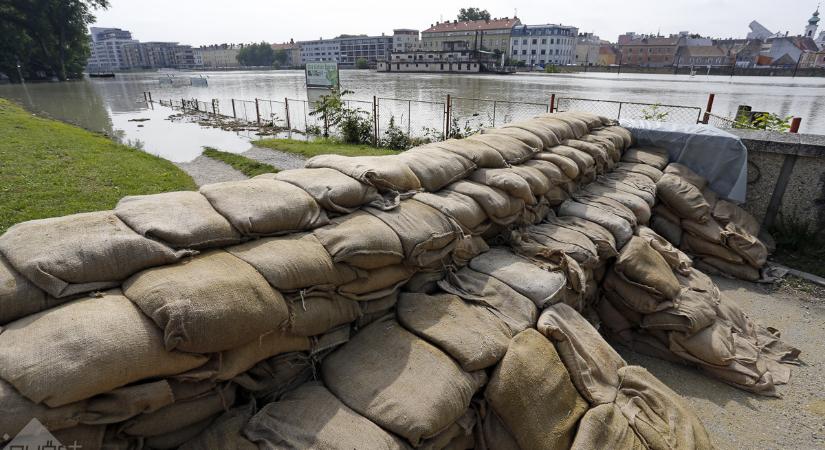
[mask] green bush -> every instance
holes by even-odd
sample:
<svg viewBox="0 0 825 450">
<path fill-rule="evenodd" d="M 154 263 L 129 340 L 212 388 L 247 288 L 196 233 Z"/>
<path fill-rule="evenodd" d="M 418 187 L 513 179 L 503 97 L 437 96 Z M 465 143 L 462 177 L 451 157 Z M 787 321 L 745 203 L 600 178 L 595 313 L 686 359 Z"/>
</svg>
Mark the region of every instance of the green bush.
<svg viewBox="0 0 825 450">
<path fill-rule="evenodd" d="M 360 57 L 362 58 L 357 58 L 356 63 L 355 62 L 356 69 L 368 69 L 369 67 L 368 61 L 364 58 Z"/>
<path fill-rule="evenodd" d="M 413 145 L 412 139 L 399 127 L 395 123 L 395 118 L 391 116 L 388 126 L 380 143 L 381 147 L 396 150 L 405 150 L 411 148 Z"/>
</svg>

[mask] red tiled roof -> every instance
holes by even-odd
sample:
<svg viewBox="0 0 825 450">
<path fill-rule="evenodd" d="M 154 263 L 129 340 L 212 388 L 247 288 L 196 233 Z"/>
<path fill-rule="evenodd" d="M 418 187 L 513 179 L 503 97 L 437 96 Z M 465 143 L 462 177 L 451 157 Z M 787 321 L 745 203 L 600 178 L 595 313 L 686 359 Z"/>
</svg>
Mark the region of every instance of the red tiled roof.
<svg viewBox="0 0 825 450">
<path fill-rule="evenodd" d="M 442 32 L 461 31 L 476 31 L 481 30 L 504 29 L 511 28 L 522 23 L 518 18 L 504 18 L 502 19 L 481 20 L 458 22 L 447 22 L 439 23 L 423 31 L 422 33 Z"/>
</svg>

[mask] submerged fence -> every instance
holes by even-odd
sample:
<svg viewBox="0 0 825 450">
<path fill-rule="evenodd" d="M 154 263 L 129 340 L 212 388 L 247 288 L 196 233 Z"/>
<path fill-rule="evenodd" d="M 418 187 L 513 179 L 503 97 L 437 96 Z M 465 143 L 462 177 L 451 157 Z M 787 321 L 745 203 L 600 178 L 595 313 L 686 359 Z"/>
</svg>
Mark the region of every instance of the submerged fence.
<svg viewBox="0 0 825 450">
<path fill-rule="evenodd" d="M 410 137 L 437 140 L 470 134 L 481 128 L 498 126 L 510 122 L 528 119 L 543 113 L 569 111 L 585 111 L 613 119 L 638 119 L 672 123 L 691 124 L 701 123 L 714 125 L 719 128 L 735 128 L 756 129 L 754 125 L 711 113 L 715 95 L 710 93 L 705 108 L 691 106 L 568 97 L 550 94 L 548 103 L 541 103 L 447 96 L 443 102 L 373 96 L 372 100 L 343 99 L 344 106 L 368 117 L 372 123 L 373 141 L 378 142 L 389 129 L 399 130 Z M 160 99 L 159 104 L 188 112 L 202 113 L 251 125 L 263 126 L 309 134 L 335 133 L 333 129 L 307 100 L 286 98 L 277 100 L 259 98 L 248 100 L 232 98 L 226 105 L 216 99 L 206 102 L 195 99 Z M 151 92 L 144 92 L 146 102 L 153 102 Z M 793 118 L 797 130 L 800 118 Z"/>
</svg>

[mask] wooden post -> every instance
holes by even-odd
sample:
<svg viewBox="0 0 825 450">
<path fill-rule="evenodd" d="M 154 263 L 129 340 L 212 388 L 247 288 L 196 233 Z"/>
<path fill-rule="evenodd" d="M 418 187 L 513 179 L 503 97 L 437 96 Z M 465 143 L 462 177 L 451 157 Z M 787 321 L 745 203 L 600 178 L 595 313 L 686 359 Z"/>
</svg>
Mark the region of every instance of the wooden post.
<svg viewBox="0 0 825 450">
<path fill-rule="evenodd" d="M 285 97 L 284 101 L 285 107 L 286 128 L 291 131 L 291 125 L 289 107 L 288 98 Z"/>
<path fill-rule="evenodd" d="M 791 122 L 791 125 L 789 131 L 791 133 L 798 133 L 801 122 L 801 118 L 799 117 L 794 117 Z"/>
<path fill-rule="evenodd" d="M 715 97 L 715 93 L 710 93 L 708 97 L 707 105 L 706 107 L 704 116 L 702 122 L 703 124 L 707 124 L 709 123 L 710 115 L 714 101 Z"/>
<path fill-rule="evenodd" d="M 231 102 L 232 106 L 233 118 L 237 119 L 235 103 L 235 99 L 233 98 L 232 97 Z"/>
<path fill-rule="evenodd" d="M 444 140 L 448 140 L 450 132 L 451 100 L 451 95 L 447 94 L 445 106 L 445 113 L 444 136 Z"/>
<path fill-rule="evenodd" d="M 550 99 L 550 105 L 549 112 L 552 113 L 553 113 L 555 108 L 556 108 L 555 101 L 555 93 L 552 93 Z"/>
<path fill-rule="evenodd" d="M 212 105 L 213 115 L 217 116 L 216 103 L 217 100 L 213 98 L 212 101 Z"/>
<path fill-rule="evenodd" d="M 185 105 L 185 99 L 181 98 L 181 107 L 184 112 L 186 110 Z"/>
<path fill-rule="evenodd" d="M 256 116 L 257 124 L 260 126 L 261 123 L 259 105 L 258 98 L 255 98 Z"/>
</svg>

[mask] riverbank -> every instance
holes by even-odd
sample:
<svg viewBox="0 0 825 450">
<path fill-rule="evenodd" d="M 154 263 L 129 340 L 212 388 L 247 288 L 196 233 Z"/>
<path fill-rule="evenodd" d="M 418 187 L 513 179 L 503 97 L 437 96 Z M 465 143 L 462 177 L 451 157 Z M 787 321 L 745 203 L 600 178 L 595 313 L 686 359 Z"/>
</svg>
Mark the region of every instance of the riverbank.
<svg viewBox="0 0 825 450">
<path fill-rule="evenodd" d="M 106 137 L 60 121 L 42 118 L 5 99 L 0 98 L 0 200 L 0 234 L 16 222 L 113 208 L 122 196 L 195 189 L 196 185 L 189 176 L 169 161 L 134 148 L 118 144 Z"/>
</svg>

